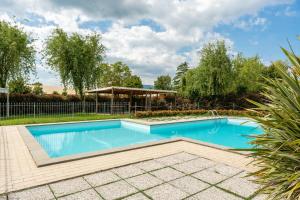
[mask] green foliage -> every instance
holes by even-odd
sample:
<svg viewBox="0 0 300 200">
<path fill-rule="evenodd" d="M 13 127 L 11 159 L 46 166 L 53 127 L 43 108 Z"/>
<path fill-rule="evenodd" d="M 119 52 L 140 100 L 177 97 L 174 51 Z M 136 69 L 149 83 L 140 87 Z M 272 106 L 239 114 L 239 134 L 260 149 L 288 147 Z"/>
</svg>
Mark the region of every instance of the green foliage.
<svg viewBox="0 0 300 200">
<path fill-rule="evenodd" d="M 155 81 L 154 82 L 154 88 L 156 89 L 167 90 L 171 90 L 172 88 L 171 77 L 168 75 L 164 76 L 160 76 L 156 78 L 158 79 Z"/>
<path fill-rule="evenodd" d="M 131 72 L 130 68 L 125 64 L 121 62 L 117 62 L 113 64 L 109 64 L 103 63 L 100 67 L 100 76 L 98 85 L 102 87 L 115 86 L 124 86 L 125 81 L 131 78 L 132 75 Z"/>
<path fill-rule="evenodd" d="M 43 95 L 44 94 L 43 89 L 43 87 L 41 83 L 39 82 L 37 82 L 32 85 L 33 86 L 32 91 L 33 94 L 38 95 Z"/>
<path fill-rule="evenodd" d="M 273 78 L 280 78 L 280 76 L 277 70 L 276 71 L 276 66 L 280 65 L 285 67 L 282 69 L 288 70 L 287 63 L 284 62 L 280 60 L 274 62 L 269 66 L 264 68 L 263 73 L 263 77 L 275 79 Z"/>
<path fill-rule="evenodd" d="M 201 57 L 200 61 L 199 66 L 204 73 L 200 78 L 199 84 L 203 84 L 201 92 L 203 96 L 219 95 L 223 95 L 228 93 L 229 89 L 227 88 L 230 86 L 232 78 L 232 71 L 231 62 L 229 57 L 227 53 L 227 49 L 224 41 L 218 41 L 214 43 L 208 43 L 201 51 Z"/>
<path fill-rule="evenodd" d="M 80 35 L 76 33 L 69 36 L 61 29 L 55 29 L 50 37 L 47 39 L 45 53 L 48 63 L 54 71 L 59 72 L 62 83 L 66 86 L 71 85 L 80 96 L 82 99 L 84 94 L 84 90 L 94 87 L 99 76 L 99 67 L 102 62 L 105 48 L 101 43 L 101 37 L 97 34 L 85 36 Z"/>
<path fill-rule="evenodd" d="M 226 47 L 224 41 L 218 41 L 214 43 L 209 43 L 203 47 L 201 51 L 201 55 L 200 59 L 199 66 L 186 72 L 184 80 L 185 82 L 184 86 L 183 95 L 191 98 L 195 98 L 201 96 L 215 96 L 228 94 L 230 91 L 230 86 L 232 83 L 232 77 L 233 73 L 232 68 L 231 61 L 228 55 Z"/>
<path fill-rule="evenodd" d="M 130 77 L 124 81 L 124 85 L 125 87 L 138 88 L 142 88 L 143 86 L 142 82 L 140 77 L 136 75 L 134 75 Z"/>
<path fill-rule="evenodd" d="M 132 75 L 132 73 L 129 67 L 125 64 L 121 62 L 117 62 L 113 64 L 110 64 L 104 63 L 100 66 L 99 75 L 100 75 L 98 79 L 98 86 L 102 87 L 117 86 L 140 88 L 142 88 L 143 87 L 142 82 L 140 77 L 136 75 Z"/>
<path fill-rule="evenodd" d="M 35 52 L 32 46 L 32 41 L 29 37 L 24 31 L 19 29 L 17 26 L 13 26 L 6 22 L 0 20 L 0 87 L 6 87 L 8 82 L 11 80 L 19 78 L 26 78 L 30 73 L 35 72 Z"/>
<path fill-rule="evenodd" d="M 52 94 L 55 95 L 59 95 L 59 92 L 57 91 L 53 91 Z"/>
<path fill-rule="evenodd" d="M 175 89 L 178 89 L 182 87 L 183 86 L 184 88 L 184 80 L 182 80 L 185 74 L 189 69 L 189 67 L 187 63 L 188 62 L 183 62 L 185 63 L 180 64 L 177 68 L 175 76 L 173 79 L 173 85 Z"/>
<path fill-rule="evenodd" d="M 63 96 L 67 96 L 68 95 L 67 90 L 65 87 L 62 93 Z"/>
<path fill-rule="evenodd" d="M 239 94 L 246 93 L 256 92 L 261 90 L 262 88 L 261 81 L 262 83 L 262 75 L 265 67 L 258 56 L 246 58 L 241 54 L 239 54 L 232 60 L 233 66 L 234 84 L 233 91 Z"/>
<path fill-rule="evenodd" d="M 19 77 L 20 78 L 14 79 L 16 80 L 11 80 L 8 85 L 9 85 L 9 92 L 11 93 L 26 94 L 31 93 L 31 89 L 26 83 L 24 79 Z"/>
<path fill-rule="evenodd" d="M 263 94 L 270 102 L 266 104 L 253 103 L 260 108 L 257 110 L 269 113 L 265 117 L 257 118 L 258 122 L 264 127 L 264 134 L 255 136 L 252 142 L 256 147 L 252 150 L 252 155 L 259 170 L 254 173 L 258 178 L 256 181 L 266 187 L 261 191 L 268 193 L 272 199 L 300 199 L 300 134 L 300 80 L 300 58 L 295 55 L 294 53 L 282 48 L 283 51 L 289 60 L 292 66 L 291 70 L 286 70 L 286 66 L 282 65 L 282 63 L 277 63 L 276 67 L 279 78 L 267 78 L 267 84 L 265 84 L 265 90 Z"/>
<path fill-rule="evenodd" d="M 142 111 L 136 112 L 135 117 L 138 118 L 157 117 L 179 116 L 194 115 L 208 115 L 209 110 L 201 109 L 197 109 L 199 110 L 172 110 L 152 111 Z M 250 111 L 242 110 L 217 110 L 217 111 L 219 115 L 232 116 L 260 116 L 263 114 L 262 113 Z"/>
</svg>

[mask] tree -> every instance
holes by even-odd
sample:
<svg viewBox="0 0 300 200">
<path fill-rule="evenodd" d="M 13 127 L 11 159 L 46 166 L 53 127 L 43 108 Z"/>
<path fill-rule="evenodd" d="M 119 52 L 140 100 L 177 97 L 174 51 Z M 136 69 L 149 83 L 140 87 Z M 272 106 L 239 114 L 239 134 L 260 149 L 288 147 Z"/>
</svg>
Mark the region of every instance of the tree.
<svg viewBox="0 0 300 200">
<path fill-rule="evenodd" d="M 216 95 L 224 95 L 228 93 L 230 85 L 232 78 L 232 72 L 231 61 L 227 53 L 227 49 L 224 41 L 218 41 L 214 43 L 209 43 L 202 48 L 201 53 L 201 57 L 200 61 L 199 66 L 205 74 L 201 77 L 203 84 L 208 84 L 202 88 L 201 94 L 205 96 Z"/>
<path fill-rule="evenodd" d="M 32 41 L 29 37 L 24 31 L 19 29 L 17 26 L 13 26 L 6 22 L 0 20 L 0 87 L 6 87 L 9 81 L 15 79 L 15 80 L 19 78 L 26 79 L 30 73 L 35 72 L 35 53 L 34 49 L 32 45 Z"/>
<path fill-rule="evenodd" d="M 182 79 L 187 71 L 188 71 L 189 68 L 187 62 L 183 62 L 185 63 L 180 64 L 177 68 L 175 76 L 173 79 L 173 84 L 174 88 L 179 89 L 182 83 Z"/>
<path fill-rule="evenodd" d="M 75 33 L 69 36 L 61 29 L 55 29 L 50 37 L 46 40 L 46 47 L 45 54 L 48 63 L 54 71 L 58 72 L 60 76 L 61 80 L 66 88 L 69 84 L 73 87 L 77 94 L 79 94 L 82 100 L 85 90 L 95 86 L 99 75 L 99 67 L 103 60 L 104 52 L 105 48 L 101 43 L 101 38 L 99 34 L 95 34 L 84 36 Z"/>
<path fill-rule="evenodd" d="M 33 94 L 38 95 L 43 95 L 44 94 L 43 89 L 43 87 L 41 83 L 39 82 L 37 82 L 32 85 L 33 86 L 32 91 Z"/>
<path fill-rule="evenodd" d="M 118 86 L 130 87 L 134 87 L 141 88 L 142 86 L 142 82 L 140 78 L 136 75 L 132 75 L 132 73 L 129 67 L 125 64 L 121 62 L 117 62 L 113 64 L 107 64 L 105 63 L 100 66 L 100 70 L 99 74 L 100 76 L 98 81 L 98 85 L 101 87 Z"/>
<path fill-rule="evenodd" d="M 209 43 L 204 46 L 200 53 L 200 61 L 198 66 L 194 69 L 188 70 L 185 75 L 185 91 L 181 91 L 184 95 L 190 98 L 195 98 L 207 96 L 213 96 L 226 95 L 231 91 L 233 75 L 231 62 L 230 58 L 227 53 L 227 49 L 225 45 L 224 41 L 218 41 L 214 43 Z"/>
<path fill-rule="evenodd" d="M 160 76 L 156 78 L 158 79 L 155 81 L 154 82 L 154 87 L 155 89 L 168 90 L 172 89 L 171 79 L 172 78 L 168 75 L 164 76 Z"/>
<path fill-rule="evenodd" d="M 274 79 L 276 78 L 280 78 L 280 76 L 277 70 L 276 71 L 276 66 L 281 65 L 279 66 L 284 66 L 285 70 L 288 70 L 288 64 L 283 61 L 279 60 L 272 62 L 270 66 L 264 68 L 263 72 L 263 76 L 266 78 L 270 78 Z"/>
<path fill-rule="evenodd" d="M 134 75 L 125 80 L 124 85 L 125 87 L 138 88 L 142 88 L 143 86 L 142 82 L 140 77 L 136 75 Z"/>
<path fill-rule="evenodd" d="M 233 66 L 234 76 L 234 80 L 235 86 L 234 84 L 233 92 L 237 92 L 239 94 L 243 93 L 256 92 L 260 91 L 262 88 L 262 79 L 263 71 L 265 67 L 258 56 L 251 57 L 247 58 L 242 55 L 243 54 L 239 54 L 232 60 Z"/>
<path fill-rule="evenodd" d="M 131 77 L 131 72 L 129 67 L 125 64 L 121 62 L 117 62 L 113 64 L 102 64 L 100 68 L 100 78 L 99 85 L 103 87 L 114 86 L 124 86 L 124 81 L 129 78 Z"/>
<path fill-rule="evenodd" d="M 20 77 L 16 79 L 10 81 L 8 85 L 9 85 L 9 92 L 11 93 L 26 94 L 31 93 L 31 88 L 28 86 L 23 78 Z"/>
</svg>

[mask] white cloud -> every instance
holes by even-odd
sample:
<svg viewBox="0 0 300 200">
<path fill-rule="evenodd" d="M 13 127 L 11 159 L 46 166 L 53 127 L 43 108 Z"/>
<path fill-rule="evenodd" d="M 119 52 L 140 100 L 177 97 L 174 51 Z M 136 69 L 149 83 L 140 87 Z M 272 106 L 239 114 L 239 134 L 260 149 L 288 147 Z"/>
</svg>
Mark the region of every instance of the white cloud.
<svg viewBox="0 0 300 200">
<path fill-rule="evenodd" d="M 258 17 L 253 17 L 247 20 L 239 20 L 233 24 L 235 27 L 245 30 L 250 30 L 254 27 L 258 27 L 262 29 L 260 30 L 264 30 L 267 24 L 267 20 L 266 18 Z"/>
<path fill-rule="evenodd" d="M 290 7 L 291 6 L 287 6 L 283 9 L 285 10 L 277 11 L 275 14 L 275 16 L 282 16 L 293 17 L 297 15 L 297 12 Z"/>
<path fill-rule="evenodd" d="M 214 32 L 213 28 L 221 23 L 232 24 L 241 28 L 249 28 L 257 26 L 262 27 L 267 23 L 266 19 L 259 17 L 258 13 L 262 9 L 268 6 L 291 3 L 291 0 L 248 0 L 244 1 L 238 0 L 170 0 L 166 1 L 156 0 L 146 0 L 142 1 L 130 0 L 117 1 L 97 0 L 81 1 L 83 0 L 46 0 L 42 1 L 36 0 L 0 0 L 0 12 L 5 14 L 0 15 L 0 19 L 11 20 L 11 16 L 15 15 L 18 18 L 25 18 L 31 15 L 41 16 L 45 21 L 45 25 L 34 26 L 24 23 L 20 23 L 27 32 L 31 32 L 33 36 L 40 39 L 34 42 L 39 51 L 43 48 L 43 41 L 51 32 L 54 27 L 58 26 L 69 32 L 78 32 L 85 35 L 93 30 L 81 28 L 79 23 L 90 21 L 105 20 L 109 19 L 113 21 L 112 27 L 107 32 L 103 33 L 103 42 L 108 49 L 107 54 L 107 61 L 113 61 L 122 60 L 133 68 L 133 72 L 143 77 L 144 83 L 151 84 L 157 75 L 162 74 L 168 74 L 173 75 L 177 65 L 186 60 L 195 65 L 198 61 L 198 51 L 205 41 L 211 40 L 217 38 L 224 38 L 230 46 L 234 44 L 226 37 Z M 164 31 L 160 32 L 156 32 L 147 26 L 128 26 L 136 23 L 140 20 L 145 18 L 153 20 L 163 27 Z M 46 76 L 43 70 L 45 64 L 41 63 L 39 68 L 41 76 Z M 190 51 L 178 53 L 178 50 L 189 45 Z M 239 20 L 243 16 L 250 16 L 250 20 L 246 21 Z M 46 82 L 48 77 L 43 77 L 42 80 Z M 54 75 L 49 75 L 53 81 Z"/>
</svg>

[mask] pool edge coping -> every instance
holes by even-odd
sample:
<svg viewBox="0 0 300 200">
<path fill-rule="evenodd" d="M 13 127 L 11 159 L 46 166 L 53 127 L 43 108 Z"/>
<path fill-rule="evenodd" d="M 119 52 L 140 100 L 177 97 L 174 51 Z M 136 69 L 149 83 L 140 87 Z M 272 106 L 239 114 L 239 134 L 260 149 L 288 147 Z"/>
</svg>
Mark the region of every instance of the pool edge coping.
<svg viewBox="0 0 300 200">
<path fill-rule="evenodd" d="M 186 142 L 204 146 L 228 152 L 246 156 L 250 153 L 246 151 L 237 151 L 225 146 L 196 140 L 188 138 L 183 137 L 179 137 L 171 139 L 166 139 L 158 141 L 151 142 L 147 142 L 142 144 L 138 144 L 132 145 L 125 147 L 119 147 L 107 150 L 101 150 L 92 152 L 84 153 L 73 155 L 65 156 L 58 158 L 50 158 L 44 149 L 37 141 L 34 137 L 26 127 L 27 126 L 36 126 L 56 124 L 82 123 L 92 121 L 82 121 L 56 123 L 50 123 L 35 125 L 17 125 L 17 129 L 29 151 L 37 167 L 41 167 L 56 164 L 78 160 L 111 154 L 134 150 L 144 148 L 171 143 L 182 142 Z M 93 120 L 93 122 L 118 121 L 124 121 L 149 126 L 161 125 L 165 124 L 178 123 L 191 122 L 216 119 L 217 118 L 205 118 L 201 119 L 194 119 L 179 121 L 168 121 L 161 123 L 141 123 L 141 121 L 137 121 L 130 119 L 119 119 L 97 120 Z M 222 117 L 218 119 L 229 118 L 227 117 Z"/>
</svg>

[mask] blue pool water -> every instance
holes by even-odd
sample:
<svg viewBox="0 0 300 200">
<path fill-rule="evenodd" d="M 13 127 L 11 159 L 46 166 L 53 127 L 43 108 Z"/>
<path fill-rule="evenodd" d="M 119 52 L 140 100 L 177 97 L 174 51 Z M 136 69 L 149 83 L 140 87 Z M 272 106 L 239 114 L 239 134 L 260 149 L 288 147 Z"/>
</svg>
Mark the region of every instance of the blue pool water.
<svg viewBox="0 0 300 200">
<path fill-rule="evenodd" d="M 43 148 L 48 153 L 49 157 L 55 158 L 64 156 L 110 149 L 117 147 L 122 147 L 154 141 L 179 137 L 184 137 L 197 140 L 216 144 L 233 148 L 250 148 L 249 139 L 245 135 L 261 134 L 263 131 L 256 123 L 252 122 L 245 123 L 246 121 L 238 119 L 229 119 L 220 119 L 169 124 L 165 125 L 146 126 L 129 122 L 116 120 L 117 121 L 93 122 L 62 124 L 35 126 L 27 126 L 27 128 Z"/>
</svg>

